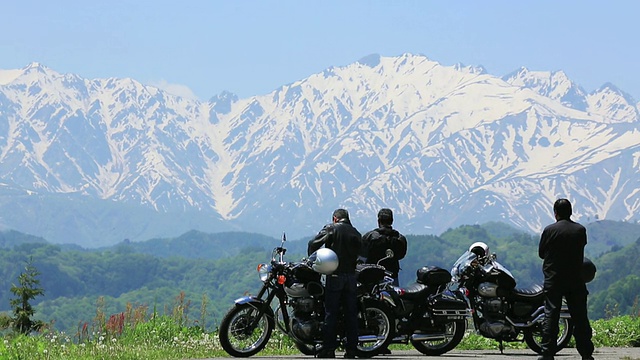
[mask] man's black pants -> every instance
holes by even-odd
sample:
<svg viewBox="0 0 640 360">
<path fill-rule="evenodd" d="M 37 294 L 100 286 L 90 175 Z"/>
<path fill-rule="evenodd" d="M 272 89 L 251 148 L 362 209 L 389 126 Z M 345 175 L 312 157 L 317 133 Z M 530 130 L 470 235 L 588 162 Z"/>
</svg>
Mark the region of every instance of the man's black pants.
<svg viewBox="0 0 640 360">
<path fill-rule="evenodd" d="M 342 307 L 347 342 L 345 347 L 347 352 L 354 354 L 356 349 L 358 336 L 357 301 L 356 277 L 355 273 L 335 273 L 326 277 L 325 308 L 325 322 L 323 330 L 324 334 L 323 341 L 323 347 L 328 350 L 335 350 L 337 346 L 336 332 L 336 328 L 341 308 Z"/>
<path fill-rule="evenodd" d="M 544 296 L 545 294 L 545 318 L 542 337 L 542 354 L 553 356 L 557 351 L 556 346 L 559 329 L 558 325 L 563 296 L 565 297 L 574 327 L 574 335 L 577 350 L 583 358 L 591 357 L 594 350 L 594 346 L 592 340 L 592 332 L 587 313 L 587 298 L 588 292 L 584 284 L 579 284 L 576 286 L 549 286 L 545 285 Z"/>
</svg>

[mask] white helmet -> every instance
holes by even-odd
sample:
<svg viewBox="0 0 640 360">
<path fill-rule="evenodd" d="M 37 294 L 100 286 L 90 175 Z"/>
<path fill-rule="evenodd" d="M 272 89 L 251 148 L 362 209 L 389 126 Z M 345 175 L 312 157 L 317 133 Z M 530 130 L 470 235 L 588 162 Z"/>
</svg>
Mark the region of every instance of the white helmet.
<svg viewBox="0 0 640 360">
<path fill-rule="evenodd" d="M 337 254 L 332 250 L 328 248 L 320 248 L 309 256 L 309 262 L 314 271 L 323 274 L 331 274 L 337 269 L 339 262 Z"/>
<path fill-rule="evenodd" d="M 475 254 L 479 257 L 484 257 L 489 255 L 490 254 L 488 245 L 483 242 L 475 242 L 469 247 L 469 251 Z"/>
</svg>

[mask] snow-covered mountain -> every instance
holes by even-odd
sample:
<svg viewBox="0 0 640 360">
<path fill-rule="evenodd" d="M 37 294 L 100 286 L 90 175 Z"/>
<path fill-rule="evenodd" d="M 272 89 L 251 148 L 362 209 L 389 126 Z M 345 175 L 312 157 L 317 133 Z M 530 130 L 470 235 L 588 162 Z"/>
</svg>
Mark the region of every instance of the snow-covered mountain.
<svg viewBox="0 0 640 360">
<path fill-rule="evenodd" d="M 73 242 L 89 246 L 177 235 L 191 229 L 207 231 L 243 230 L 279 236 L 284 230 L 290 238 L 313 235 L 327 221 L 336 207 L 349 209 L 354 225 L 364 232 L 376 226 L 376 212 L 381 206 L 394 208 L 398 230 L 412 234 L 439 233 L 456 225 L 503 221 L 535 233 L 552 220 L 551 205 L 557 197 L 568 197 L 574 204 L 575 219 L 586 222 L 598 219 L 637 221 L 640 202 L 640 104 L 609 83 L 588 94 L 562 72 L 538 72 L 522 68 L 501 78 L 473 66 L 444 66 L 421 55 L 406 54 L 396 57 L 369 56 L 347 66 L 328 69 L 264 95 L 243 99 L 225 92 L 204 103 L 178 97 L 130 79 L 84 79 L 74 74 L 61 74 L 36 62 L 18 70 L 0 70 L 0 225 L 44 237 L 54 242 Z"/>
</svg>

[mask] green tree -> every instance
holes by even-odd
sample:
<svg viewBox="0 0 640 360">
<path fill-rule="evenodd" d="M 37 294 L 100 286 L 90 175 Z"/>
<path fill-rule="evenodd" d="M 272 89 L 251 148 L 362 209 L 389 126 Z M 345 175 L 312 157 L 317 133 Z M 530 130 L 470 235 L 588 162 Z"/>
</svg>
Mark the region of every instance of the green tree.
<svg viewBox="0 0 640 360">
<path fill-rule="evenodd" d="M 15 331 L 25 334 L 29 334 L 30 332 L 39 330 L 42 326 L 42 322 L 31 319 L 36 312 L 30 302 L 38 296 L 44 295 L 44 290 L 40 286 L 40 282 L 37 276 L 41 273 L 35 268 L 31 259 L 26 262 L 25 270 L 19 275 L 18 279 L 19 285 L 12 284 L 11 291 L 16 297 L 10 301 L 14 313 L 13 322 L 13 326 Z"/>
</svg>

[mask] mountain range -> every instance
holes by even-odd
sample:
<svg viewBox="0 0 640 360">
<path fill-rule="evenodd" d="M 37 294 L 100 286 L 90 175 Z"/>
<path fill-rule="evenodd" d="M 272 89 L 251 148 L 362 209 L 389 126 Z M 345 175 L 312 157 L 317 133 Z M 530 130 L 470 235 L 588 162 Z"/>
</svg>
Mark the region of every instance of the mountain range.
<svg viewBox="0 0 640 360">
<path fill-rule="evenodd" d="M 445 66 L 422 55 L 406 54 L 394 57 L 371 55 L 345 66 L 329 68 L 266 94 L 242 99 L 226 91 L 204 102 L 180 97 L 131 79 L 86 79 L 74 74 L 62 74 L 37 62 L 16 70 L 0 70 L 0 227 L 44 237 L 51 242 L 103 246 L 127 239 L 134 241 L 173 236 L 192 230 L 211 232 L 243 230 L 278 237 L 284 232 L 292 238 L 311 236 L 321 228 L 336 207 L 348 208 L 354 225 L 363 232 L 376 226 L 376 213 L 381 206 L 394 209 L 395 227 L 407 234 L 436 234 L 459 225 L 501 221 L 535 234 L 552 221 L 552 203 L 561 196 L 574 202 L 574 219 L 586 222 L 603 219 L 637 222 L 640 204 L 640 103 L 610 83 L 588 94 L 562 71 L 533 71 L 523 68 L 501 77 L 490 74 L 480 66 Z"/>
</svg>

